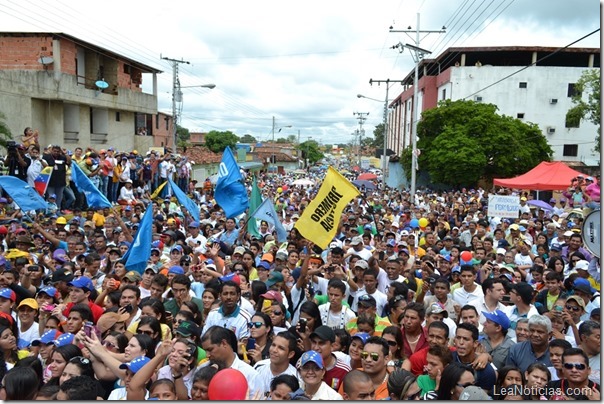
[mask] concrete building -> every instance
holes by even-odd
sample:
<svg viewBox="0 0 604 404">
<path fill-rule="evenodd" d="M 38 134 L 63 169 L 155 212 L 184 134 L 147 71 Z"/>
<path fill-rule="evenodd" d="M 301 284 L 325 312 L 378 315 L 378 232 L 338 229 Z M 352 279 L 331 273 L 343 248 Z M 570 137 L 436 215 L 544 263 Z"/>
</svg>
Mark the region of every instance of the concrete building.
<svg viewBox="0 0 604 404">
<path fill-rule="evenodd" d="M 578 127 L 566 127 L 565 113 L 572 107 L 571 97 L 574 93 L 574 85 L 584 71 L 600 67 L 600 48 L 570 48 L 564 49 L 541 47 L 466 47 L 461 48 L 450 48 L 434 59 L 425 59 L 420 62 L 418 104 L 421 112 L 436 107 L 439 101 L 447 99 L 456 100 L 464 99 L 494 104 L 499 108 L 498 113 L 537 124 L 543 132 L 554 152 L 553 159 L 567 162 L 577 166 L 595 166 L 600 164 L 600 156 L 594 152 L 597 127 L 590 122 L 582 121 Z M 413 87 L 414 69 L 404 79 L 405 89 L 390 105 L 388 147 L 399 155 L 406 147 L 412 147 Z"/>
<path fill-rule="evenodd" d="M 58 144 L 68 149 L 90 146 L 97 149 L 113 146 L 119 150 L 147 150 L 151 147 L 171 146 L 171 117 L 157 112 L 157 76 L 161 71 L 137 61 L 63 33 L 36 33 L 0 32 L 0 110 L 4 115 L 15 140 L 20 141 L 24 128 L 29 127 L 40 130 L 40 145 Z M 142 91 L 143 74 L 150 74 L 153 81 L 153 94 L 147 94 Z"/>
</svg>

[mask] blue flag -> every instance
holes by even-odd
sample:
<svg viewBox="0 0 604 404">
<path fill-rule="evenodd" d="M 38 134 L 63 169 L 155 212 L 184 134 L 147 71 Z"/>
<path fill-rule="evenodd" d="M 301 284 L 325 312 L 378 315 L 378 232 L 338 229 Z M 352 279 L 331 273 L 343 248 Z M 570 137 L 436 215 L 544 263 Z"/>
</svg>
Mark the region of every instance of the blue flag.
<svg viewBox="0 0 604 404">
<path fill-rule="evenodd" d="M 194 219 L 198 223 L 200 219 L 199 212 L 199 207 L 179 188 L 169 176 L 168 181 L 172 189 L 172 191 L 181 205 L 184 206 Z"/>
<path fill-rule="evenodd" d="M 0 185 L 15 202 L 23 212 L 34 210 L 47 209 L 48 203 L 40 196 L 38 192 L 27 183 L 15 177 L 6 175 L 7 176 L 0 176 Z"/>
<path fill-rule="evenodd" d="M 71 165 L 71 178 L 80 193 L 82 191 L 85 195 L 87 203 L 90 208 L 99 208 L 112 207 L 112 204 L 108 200 L 92 182 L 74 160 Z"/>
<path fill-rule="evenodd" d="M 249 206 L 249 201 L 246 189 L 237 164 L 231 150 L 227 147 L 224 152 L 222 158 L 219 168 L 218 179 L 215 191 L 215 200 L 225 212 L 227 218 L 232 218 L 244 212 Z"/>
<path fill-rule="evenodd" d="M 124 256 L 121 260 L 126 262 L 125 267 L 129 270 L 134 270 L 142 274 L 147 266 L 147 261 L 149 260 L 151 253 L 152 234 L 153 214 L 153 209 L 152 204 L 149 204 L 141 220 L 132 244 Z"/>
<path fill-rule="evenodd" d="M 287 239 L 287 232 L 279 219 L 279 217 L 274 208 L 272 201 L 268 197 L 258 207 L 255 212 L 251 213 L 251 217 L 263 220 L 273 225 L 277 233 L 277 239 L 279 243 L 284 243 Z"/>
</svg>

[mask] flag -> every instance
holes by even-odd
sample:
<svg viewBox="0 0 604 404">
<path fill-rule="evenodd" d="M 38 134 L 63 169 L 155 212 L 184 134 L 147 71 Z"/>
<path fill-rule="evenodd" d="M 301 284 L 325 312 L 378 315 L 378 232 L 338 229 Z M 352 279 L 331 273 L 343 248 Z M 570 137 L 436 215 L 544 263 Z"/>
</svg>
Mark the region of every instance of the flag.
<svg viewBox="0 0 604 404">
<path fill-rule="evenodd" d="M 142 274 L 147 266 L 147 261 L 149 260 L 151 253 L 152 234 L 153 214 L 153 208 L 150 202 L 141 220 L 132 244 L 122 259 L 122 262 L 126 262 L 125 267 L 129 270 L 134 270 Z"/>
<path fill-rule="evenodd" d="M 112 207 L 112 204 L 108 200 L 92 182 L 75 161 L 71 165 L 71 178 L 79 192 L 83 192 L 85 195 L 87 203 L 90 208 L 99 208 Z"/>
<path fill-rule="evenodd" d="M 47 209 L 48 204 L 38 193 L 38 192 L 27 183 L 15 177 L 6 175 L 4 176 L 0 176 L 0 186 L 15 202 L 23 212 L 27 212 L 33 210 Z"/>
<path fill-rule="evenodd" d="M 250 212 L 254 212 L 262 202 L 261 192 L 257 184 L 257 179 L 254 175 L 253 180 L 249 210 Z M 252 216 L 247 225 L 247 231 L 250 235 L 260 237 L 260 233 L 259 233 L 256 220 Z"/>
<path fill-rule="evenodd" d="M 171 187 L 172 187 L 172 191 L 177 199 L 181 206 L 185 207 L 189 213 L 194 219 L 198 223 L 200 219 L 199 212 L 199 207 L 179 188 L 169 176 L 168 181 Z"/>
<path fill-rule="evenodd" d="M 53 167 L 49 166 L 42 169 L 40 173 L 34 180 L 34 185 L 37 192 L 43 197 L 46 192 L 47 187 L 53 171 Z"/>
<path fill-rule="evenodd" d="M 249 206 L 249 200 L 247 195 L 247 191 L 243 182 L 239 168 L 229 147 L 227 147 L 224 152 L 222 158 L 219 168 L 218 179 L 215 190 L 215 200 L 225 212 L 227 218 L 232 218 L 244 212 Z"/>
<path fill-rule="evenodd" d="M 277 240 L 281 243 L 287 240 L 287 232 L 279 219 L 279 217 L 275 210 L 274 205 L 270 199 L 271 198 L 266 198 L 251 215 L 252 218 L 256 218 L 267 222 L 273 225 L 277 233 Z"/>
<path fill-rule="evenodd" d="M 340 217 L 345 207 L 352 199 L 360 194 L 357 188 L 337 171 L 331 165 L 328 169 L 320 189 L 315 197 L 305 209 L 302 215 L 294 226 L 302 236 L 311 241 L 321 248 L 326 249 L 336 234 L 340 220 Z"/>
<path fill-rule="evenodd" d="M 168 182 L 166 181 L 165 181 L 150 195 L 150 199 L 153 200 L 158 197 L 161 192 Z"/>
</svg>

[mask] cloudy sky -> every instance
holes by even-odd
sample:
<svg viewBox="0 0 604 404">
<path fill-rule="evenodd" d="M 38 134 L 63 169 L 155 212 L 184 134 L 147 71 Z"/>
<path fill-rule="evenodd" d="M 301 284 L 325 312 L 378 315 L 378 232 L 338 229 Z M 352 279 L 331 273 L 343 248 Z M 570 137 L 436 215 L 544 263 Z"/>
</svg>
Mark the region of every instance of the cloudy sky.
<svg viewBox="0 0 604 404">
<path fill-rule="evenodd" d="M 422 36 L 420 46 L 431 51 L 435 57 L 450 46 L 542 46 L 563 47 L 600 27 L 600 3 L 593 0 L 381 0 L 373 2 L 356 0 L 310 0 L 300 3 L 273 0 L 191 1 L 186 0 L 148 1 L 3 0 L 0 4 L 0 31 L 44 31 L 63 32 L 101 46 L 162 70 L 159 80 L 159 110 L 171 114 L 172 68 L 161 56 L 191 62 L 180 66 L 180 82 L 183 87 L 215 83 L 216 89 L 184 88 L 181 124 L 192 131 L 229 130 L 240 136 L 250 134 L 260 140 L 270 140 L 272 136 L 272 120 L 274 115 L 277 129 L 283 127 L 277 137 L 300 134 L 301 142 L 311 138 L 325 144 L 350 142 L 358 125 L 354 112 L 369 112 L 365 126 L 366 134 L 372 134 L 375 126 L 382 122 L 385 85 L 370 85 L 368 80 L 401 80 L 412 70 L 414 65 L 411 55 L 390 48 L 399 42 L 410 43 L 412 39 L 403 33 L 389 33 L 389 27 L 399 30 L 417 27 L 417 13 L 421 13 L 420 30 L 436 30 L 446 25 L 447 33 Z M 600 32 L 574 45 L 581 47 L 600 47 Z M 400 92 L 401 86 L 391 85 L 390 99 Z M 380 101 L 357 98 L 358 93 Z M 150 89 L 148 79 L 144 89 Z"/>
</svg>

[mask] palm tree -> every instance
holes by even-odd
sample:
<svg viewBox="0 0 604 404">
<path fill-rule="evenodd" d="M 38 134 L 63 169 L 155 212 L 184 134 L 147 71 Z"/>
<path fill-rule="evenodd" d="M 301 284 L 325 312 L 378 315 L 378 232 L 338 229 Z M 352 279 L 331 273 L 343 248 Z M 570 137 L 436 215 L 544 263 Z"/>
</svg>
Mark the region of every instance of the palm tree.
<svg viewBox="0 0 604 404">
<path fill-rule="evenodd" d="M 0 113 L 0 146 L 5 147 L 8 140 L 12 140 L 12 134 L 5 120 L 6 120 L 6 116 L 1 112 Z"/>
</svg>

